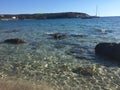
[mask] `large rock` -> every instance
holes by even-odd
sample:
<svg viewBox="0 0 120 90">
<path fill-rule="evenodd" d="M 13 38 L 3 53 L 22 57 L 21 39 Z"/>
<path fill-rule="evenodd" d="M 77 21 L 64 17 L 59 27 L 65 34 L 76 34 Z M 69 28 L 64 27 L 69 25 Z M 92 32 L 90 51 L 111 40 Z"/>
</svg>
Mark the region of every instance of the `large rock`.
<svg viewBox="0 0 120 90">
<path fill-rule="evenodd" d="M 3 42 L 5 43 L 16 44 L 21 44 L 26 42 L 22 40 L 17 38 L 13 38 L 15 39 L 7 39 Z"/>
<path fill-rule="evenodd" d="M 120 44 L 114 43 L 98 43 L 100 44 L 96 45 L 95 49 L 95 53 L 106 57 L 112 60 L 115 60 L 120 61 Z"/>
</svg>

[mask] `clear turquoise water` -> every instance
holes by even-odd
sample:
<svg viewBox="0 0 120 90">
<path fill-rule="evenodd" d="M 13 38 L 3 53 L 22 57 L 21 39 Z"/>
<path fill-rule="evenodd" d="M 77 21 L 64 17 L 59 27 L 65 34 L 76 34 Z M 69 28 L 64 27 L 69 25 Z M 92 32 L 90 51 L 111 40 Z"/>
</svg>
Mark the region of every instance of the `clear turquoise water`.
<svg viewBox="0 0 120 90">
<path fill-rule="evenodd" d="M 8 44 L 0 44 L 0 76 L 1 78 L 5 78 L 9 77 L 27 79 L 25 80 L 43 81 L 51 83 L 53 86 L 58 87 L 61 89 L 66 87 L 71 89 L 96 90 L 96 89 L 100 90 L 119 90 L 120 88 L 120 64 L 115 62 L 112 62 L 108 60 L 101 58 L 95 55 L 94 49 L 96 45 L 100 42 L 120 42 L 120 35 L 119 37 L 120 31 L 120 18 L 118 17 L 106 17 L 108 18 L 103 17 L 105 18 L 85 19 L 61 19 L 39 20 L 29 20 L 7 21 L 0 21 L 0 42 L 4 41 L 5 39 L 14 38 L 19 38 L 25 40 L 26 42 L 27 43 L 18 45 Z M 55 32 L 63 33 L 67 35 L 68 35 L 68 37 L 64 39 L 58 40 L 53 39 L 49 34 L 53 33 L 57 33 Z M 82 73 L 81 69 L 77 72 L 73 72 L 74 69 L 78 68 L 80 67 L 82 68 L 84 72 L 89 72 L 89 68 L 91 72 L 87 74 L 94 73 L 92 76 L 86 75 Z M 75 37 L 75 35 L 83 35 L 83 37 Z M 12 32 L 12 30 L 16 30 L 16 32 Z"/>
</svg>

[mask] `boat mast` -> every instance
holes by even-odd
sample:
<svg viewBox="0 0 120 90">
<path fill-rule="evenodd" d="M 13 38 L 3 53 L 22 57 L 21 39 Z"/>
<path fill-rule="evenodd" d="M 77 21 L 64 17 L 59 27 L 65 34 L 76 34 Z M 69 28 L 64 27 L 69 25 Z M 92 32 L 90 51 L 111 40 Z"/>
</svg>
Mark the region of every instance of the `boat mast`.
<svg viewBox="0 0 120 90">
<path fill-rule="evenodd" d="M 96 7 L 96 15 L 97 17 L 98 8 L 97 4 Z"/>
</svg>

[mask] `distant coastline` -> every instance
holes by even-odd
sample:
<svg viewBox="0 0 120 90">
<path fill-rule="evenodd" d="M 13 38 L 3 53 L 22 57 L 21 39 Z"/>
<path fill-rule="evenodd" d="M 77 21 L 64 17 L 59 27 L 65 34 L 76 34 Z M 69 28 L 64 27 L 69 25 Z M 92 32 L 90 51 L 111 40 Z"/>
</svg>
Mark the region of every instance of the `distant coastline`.
<svg viewBox="0 0 120 90">
<path fill-rule="evenodd" d="M 44 19 L 55 19 L 70 18 L 77 18 L 86 19 L 97 18 L 97 16 L 91 16 L 85 13 L 77 12 L 64 12 L 60 13 L 49 13 L 35 14 L 1 14 L 0 16 L 0 20 L 18 20 L 33 19 L 37 19 L 35 20 Z"/>
</svg>

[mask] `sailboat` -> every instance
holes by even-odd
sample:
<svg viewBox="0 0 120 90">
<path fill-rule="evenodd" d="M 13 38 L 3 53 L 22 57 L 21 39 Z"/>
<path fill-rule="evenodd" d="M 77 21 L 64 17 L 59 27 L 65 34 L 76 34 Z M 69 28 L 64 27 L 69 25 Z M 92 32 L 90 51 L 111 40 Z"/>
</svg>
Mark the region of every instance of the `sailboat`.
<svg viewBox="0 0 120 90">
<path fill-rule="evenodd" d="M 90 19 L 95 18 L 99 18 L 99 16 L 97 16 L 98 8 L 98 6 L 96 6 L 96 12 L 95 16 L 91 16 L 80 18 L 83 19 Z"/>
</svg>

